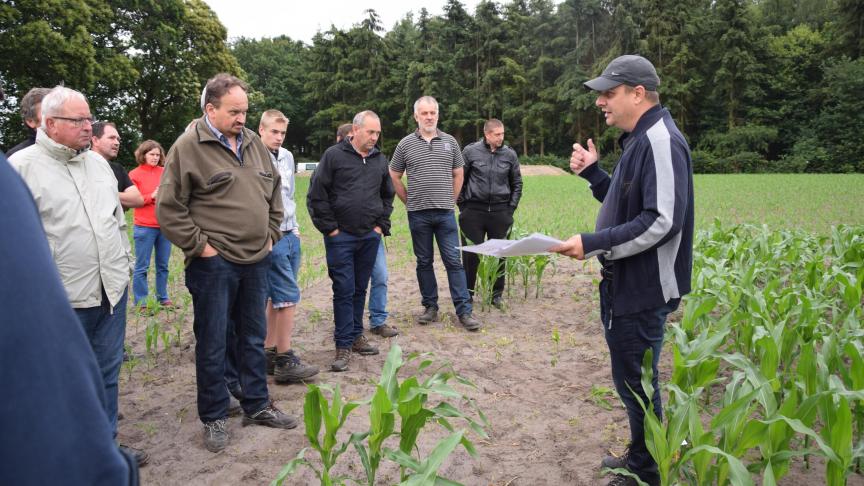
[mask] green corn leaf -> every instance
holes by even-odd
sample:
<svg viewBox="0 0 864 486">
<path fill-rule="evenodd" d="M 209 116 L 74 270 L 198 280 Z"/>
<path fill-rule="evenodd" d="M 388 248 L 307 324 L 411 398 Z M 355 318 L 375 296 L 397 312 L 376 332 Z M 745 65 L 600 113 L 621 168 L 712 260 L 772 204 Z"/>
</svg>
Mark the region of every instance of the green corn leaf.
<svg viewBox="0 0 864 486">
<path fill-rule="evenodd" d="M 729 467 L 730 481 L 733 486 L 754 486 L 754 483 L 749 473 L 743 463 L 736 457 L 714 446 L 708 445 L 700 445 L 687 452 L 682 458 L 682 462 L 688 460 L 697 453 L 702 451 L 706 451 L 716 455 L 722 456 L 726 461 Z"/>
<path fill-rule="evenodd" d="M 311 466 L 304 458 L 307 448 L 303 448 L 298 453 L 296 457 L 284 465 L 276 477 L 270 484 L 270 486 L 282 486 L 287 477 L 295 472 L 300 465 L 304 465 Z"/>
<path fill-rule="evenodd" d="M 406 486 L 424 486 L 430 484 L 434 484 L 434 481 L 437 476 L 437 472 L 443 462 L 453 451 L 460 443 L 463 435 L 463 431 L 457 431 L 438 442 L 429 455 L 426 460 L 422 462 L 419 469 L 405 481 L 399 484 Z"/>
</svg>

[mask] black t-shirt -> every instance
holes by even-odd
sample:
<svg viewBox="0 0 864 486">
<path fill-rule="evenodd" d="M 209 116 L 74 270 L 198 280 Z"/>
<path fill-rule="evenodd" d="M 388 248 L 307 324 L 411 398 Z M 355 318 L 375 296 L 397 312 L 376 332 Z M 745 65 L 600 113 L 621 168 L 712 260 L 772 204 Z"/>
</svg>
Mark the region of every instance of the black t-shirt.
<svg viewBox="0 0 864 486">
<path fill-rule="evenodd" d="M 118 182 L 118 192 L 123 192 L 129 187 L 133 185 L 133 183 L 129 177 L 127 172 L 120 164 L 113 162 L 109 162 L 112 169 Z"/>
</svg>

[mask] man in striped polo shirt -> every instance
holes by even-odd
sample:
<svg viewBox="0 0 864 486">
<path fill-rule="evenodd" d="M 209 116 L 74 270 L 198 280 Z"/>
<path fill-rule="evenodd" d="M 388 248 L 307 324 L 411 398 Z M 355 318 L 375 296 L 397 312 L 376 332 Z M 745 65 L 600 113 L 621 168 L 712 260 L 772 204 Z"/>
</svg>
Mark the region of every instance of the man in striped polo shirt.
<svg viewBox="0 0 864 486">
<path fill-rule="evenodd" d="M 453 137 L 437 129 L 438 115 L 438 103 L 432 96 L 423 96 L 414 103 L 414 117 L 418 124 L 418 130 L 402 139 L 397 146 L 390 163 L 390 175 L 398 197 L 406 204 L 413 246 L 417 261 L 416 270 L 424 311 L 418 318 L 418 324 L 425 325 L 437 320 L 438 309 L 438 288 L 433 266 L 433 238 L 437 240 L 439 251 L 447 272 L 450 291 L 460 324 L 468 331 L 478 331 L 482 324 L 472 316 L 472 306 L 465 274 L 457 248 L 459 244 L 457 227 L 454 214 L 454 205 L 462 187 L 464 162 L 459 145 Z M 408 173 L 408 190 L 402 182 L 404 172 Z"/>
</svg>

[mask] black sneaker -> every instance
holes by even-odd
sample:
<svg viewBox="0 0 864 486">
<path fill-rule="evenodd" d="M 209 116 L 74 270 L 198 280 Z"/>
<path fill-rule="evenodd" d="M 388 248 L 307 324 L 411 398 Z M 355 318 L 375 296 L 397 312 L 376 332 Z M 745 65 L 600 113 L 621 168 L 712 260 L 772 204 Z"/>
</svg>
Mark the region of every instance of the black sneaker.
<svg viewBox="0 0 864 486">
<path fill-rule="evenodd" d="M 482 327 L 482 323 L 470 314 L 465 314 L 458 316 L 458 318 L 460 323 L 466 330 L 471 331 L 477 331 Z"/>
<path fill-rule="evenodd" d="M 125 454 L 134 458 L 138 466 L 140 467 L 148 463 L 150 458 L 149 454 L 146 451 L 139 449 L 123 445 L 119 445 L 119 449 L 125 453 Z"/>
<path fill-rule="evenodd" d="M 370 327 L 370 332 L 379 336 L 386 338 L 397 336 L 400 335 L 398 331 L 395 327 L 383 324 L 375 327 Z"/>
<path fill-rule="evenodd" d="M 242 426 L 253 425 L 258 425 L 283 429 L 292 429 L 298 426 L 298 420 L 295 418 L 282 412 L 271 402 L 268 406 L 252 415 L 244 415 L 242 422 Z"/>
<path fill-rule="evenodd" d="M 424 311 L 418 318 L 418 324 L 422 325 L 426 325 L 436 321 L 437 317 L 438 309 L 433 307 L 425 307 Z"/>
<path fill-rule="evenodd" d="M 204 444 L 206 449 L 211 452 L 218 452 L 223 450 L 228 444 L 230 437 L 227 432 L 225 419 L 220 419 L 218 420 L 204 423 Z"/>
<path fill-rule="evenodd" d="M 275 358 L 277 354 L 276 346 L 269 348 L 265 348 L 265 355 L 267 367 L 267 375 L 274 375 L 275 371 Z"/>
<path fill-rule="evenodd" d="M 633 478 L 628 476 L 620 475 L 615 475 L 607 484 L 607 486 L 638 486 L 638 482 Z"/>
<path fill-rule="evenodd" d="M 334 360 L 331 365 L 331 370 L 337 372 L 347 371 L 349 365 L 351 354 L 351 348 L 336 348 L 336 355 Z"/>
<path fill-rule="evenodd" d="M 361 334 L 355 340 L 352 346 L 351 350 L 355 353 L 362 355 L 375 355 L 379 354 L 378 348 L 372 345 L 368 340 L 365 335 Z"/>
<path fill-rule="evenodd" d="M 503 300 L 501 296 L 495 296 L 497 297 L 493 297 L 492 302 L 491 301 L 492 306 L 499 310 L 503 310 L 504 305 Z"/>
<path fill-rule="evenodd" d="M 622 468 L 626 469 L 629 457 L 629 446 L 620 456 L 610 455 L 604 457 L 601 461 L 601 468 L 605 468 L 614 469 Z"/>
<path fill-rule="evenodd" d="M 295 383 L 300 382 L 318 374 L 320 370 L 315 366 L 303 364 L 298 357 L 290 350 L 284 353 L 277 354 L 274 360 L 275 366 L 275 381 L 278 383 Z"/>
</svg>

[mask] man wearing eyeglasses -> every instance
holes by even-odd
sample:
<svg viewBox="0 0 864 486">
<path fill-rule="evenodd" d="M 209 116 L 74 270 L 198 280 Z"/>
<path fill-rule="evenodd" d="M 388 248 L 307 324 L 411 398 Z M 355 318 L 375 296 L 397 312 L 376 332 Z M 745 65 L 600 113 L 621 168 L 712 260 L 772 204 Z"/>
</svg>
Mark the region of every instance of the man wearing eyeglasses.
<svg viewBox="0 0 864 486">
<path fill-rule="evenodd" d="M 84 94 L 58 85 L 42 101 L 42 122 L 37 131 L 35 144 L 14 154 L 9 161 L 29 187 L 39 211 L 49 246 L 71 305 L 91 345 L 101 372 L 104 389 L 103 403 L 115 437 L 117 432 L 118 379 L 122 361 L 126 321 L 126 296 L 132 260 L 123 211 L 118 195 L 116 180 L 109 166 L 89 149 L 93 119 Z"/>
</svg>

